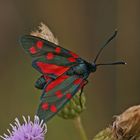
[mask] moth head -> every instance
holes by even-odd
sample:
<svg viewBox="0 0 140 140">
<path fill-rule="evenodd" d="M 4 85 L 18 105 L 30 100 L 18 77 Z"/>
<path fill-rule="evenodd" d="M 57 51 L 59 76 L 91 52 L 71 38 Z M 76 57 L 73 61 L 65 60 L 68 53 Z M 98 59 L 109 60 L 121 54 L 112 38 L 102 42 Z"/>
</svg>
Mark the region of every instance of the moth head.
<svg viewBox="0 0 140 140">
<path fill-rule="evenodd" d="M 91 69 L 90 67 L 91 72 L 95 72 L 97 68 L 96 64 L 94 63 L 95 62 L 91 63 Z"/>
</svg>

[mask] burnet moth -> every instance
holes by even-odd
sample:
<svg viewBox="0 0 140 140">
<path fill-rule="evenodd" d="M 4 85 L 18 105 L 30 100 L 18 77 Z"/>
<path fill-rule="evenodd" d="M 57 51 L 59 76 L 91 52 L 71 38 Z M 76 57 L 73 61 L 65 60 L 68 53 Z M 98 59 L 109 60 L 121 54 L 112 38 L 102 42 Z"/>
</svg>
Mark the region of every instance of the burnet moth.
<svg viewBox="0 0 140 140">
<path fill-rule="evenodd" d="M 42 90 L 42 94 L 40 100 L 41 100 L 37 111 L 37 114 L 41 120 L 47 121 L 55 115 L 60 109 L 64 107 L 66 103 L 68 103 L 73 96 L 80 90 L 81 90 L 81 95 L 85 85 L 89 82 L 88 81 L 87 79 L 90 73 L 95 72 L 99 66 L 106 65 L 111 65 L 126 64 L 126 63 L 121 61 L 117 62 L 109 63 L 96 63 L 98 58 L 102 51 L 108 44 L 117 34 L 117 31 L 115 31 L 112 36 L 108 38 L 108 39 L 100 49 L 97 55 L 92 63 L 90 63 L 81 58 L 76 54 L 64 48 L 53 43 L 38 37 L 30 35 L 25 35 L 20 38 L 20 43 L 21 45 L 24 49 L 32 58 L 32 66 L 38 71 L 42 74 L 37 80 L 35 83 L 35 87 Z"/>
</svg>

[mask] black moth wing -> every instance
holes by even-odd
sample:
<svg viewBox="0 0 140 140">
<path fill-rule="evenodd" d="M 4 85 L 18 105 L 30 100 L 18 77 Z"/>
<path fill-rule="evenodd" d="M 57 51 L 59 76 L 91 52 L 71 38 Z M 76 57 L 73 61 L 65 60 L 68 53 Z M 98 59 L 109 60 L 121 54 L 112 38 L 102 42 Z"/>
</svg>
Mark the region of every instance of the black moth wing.
<svg viewBox="0 0 140 140">
<path fill-rule="evenodd" d="M 80 77 L 76 75 L 70 76 L 64 74 L 60 76 L 60 77 L 53 81 L 47 86 L 45 88 L 43 92 L 43 95 L 41 99 L 41 102 L 38 108 L 37 113 L 37 117 L 38 115 L 41 120 L 47 121 L 53 117 L 60 109 L 64 107 L 65 104 L 69 102 L 72 97 L 81 89 L 85 82 L 85 78 L 84 77 Z"/>
<path fill-rule="evenodd" d="M 31 56 L 33 60 L 32 62 L 32 66 L 38 71 L 43 74 L 47 74 L 51 76 L 56 78 L 61 75 L 65 72 L 71 67 L 75 65 L 77 65 L 83 61 L 78 55 L 72 52 L 57 45 L 53 43 L 48 41 L 41 38 L 30 35 L 25 35 L 20 38 L 20 43 L 23 47 L 26 52 Z M 49 71 L 48 69 L 49 67 Z"/>
</svg>

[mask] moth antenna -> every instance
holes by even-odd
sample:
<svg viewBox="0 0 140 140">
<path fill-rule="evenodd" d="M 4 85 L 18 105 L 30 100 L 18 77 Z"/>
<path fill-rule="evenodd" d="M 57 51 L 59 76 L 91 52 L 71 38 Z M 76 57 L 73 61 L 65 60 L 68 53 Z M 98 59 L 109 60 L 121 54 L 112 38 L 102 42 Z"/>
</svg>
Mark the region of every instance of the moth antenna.
<svg viewBox="0 0 140 140">
<path fill-rule="evenodd" d="M 118 62 L 106 63 L 100 64 L 96 64 L 96 66 L 107 65 L 118 65 L 123 64 L 123 65 L 128 63 L 121 61 Z"/>
<path fill-rule="evenodd" d="M 116 29 L 113 34 L 114 35 L 111 35 L 103 45 L 97 54 L 94 60 L 94 62 L 95 64 L 97 60 L 102 51 L 107 45 L 108 44 L 116 37 L 118 31 Z"/>
</svg>

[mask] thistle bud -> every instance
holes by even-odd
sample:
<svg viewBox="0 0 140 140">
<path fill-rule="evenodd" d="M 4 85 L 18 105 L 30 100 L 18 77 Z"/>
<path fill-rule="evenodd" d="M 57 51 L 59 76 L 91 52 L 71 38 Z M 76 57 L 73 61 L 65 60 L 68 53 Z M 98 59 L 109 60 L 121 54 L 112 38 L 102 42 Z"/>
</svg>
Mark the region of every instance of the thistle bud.
<svg viewBox="0 0 140 140">
<path fill-rule="evenodd" d="M 86 101 L 84 93 L 81 95 L 81 98 L 80 96 L 80 92 L 81 91 L 77 92 L 75 96 L 73 96 L 73 98 L 69 101 L 70 102 L 66 104 L 62 110 L 60 110 L 59 114 L 58 112 L 58 116 L 59 116 L 65 119 L 73 119 L 77 117 L 84 111 L 86 107 L 85 108 L 85 103 Z"/>
</svg>

